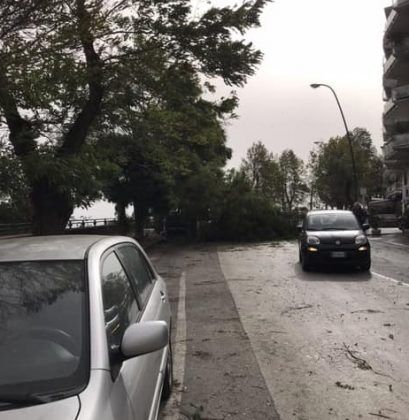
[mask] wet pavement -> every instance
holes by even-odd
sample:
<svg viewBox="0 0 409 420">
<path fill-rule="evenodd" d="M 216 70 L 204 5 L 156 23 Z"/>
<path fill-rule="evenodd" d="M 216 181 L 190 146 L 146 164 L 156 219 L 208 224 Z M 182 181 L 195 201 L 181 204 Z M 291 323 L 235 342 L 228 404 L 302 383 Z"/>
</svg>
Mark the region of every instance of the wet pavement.
<svg viewBox="0 0 409 420">
<path fill-rule="evenodd" d="M 409 419 L 409 240 L 400 235 L 393 233 L 372 239 L 373 266 L 370 274 L 350 270 L 328 270 L 303 273 L 299 265 L 296 242 L 270 243 L 246 245 L 164 246 L 151 250 L 152 258 L 162 275 L 167 278 L 173 313 L 173 348 L 175 363 L 175 392 L 161 415 L 161 419 L 376 419 Z"/>
</svg>

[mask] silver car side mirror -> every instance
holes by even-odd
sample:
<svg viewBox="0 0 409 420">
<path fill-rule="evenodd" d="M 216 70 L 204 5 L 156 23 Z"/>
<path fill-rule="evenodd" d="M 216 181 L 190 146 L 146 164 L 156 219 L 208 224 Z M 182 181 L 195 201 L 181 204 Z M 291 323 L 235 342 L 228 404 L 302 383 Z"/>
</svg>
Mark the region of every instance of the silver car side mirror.
<svg viewBox="0 0 409 420">
<path fill-rule="evenodd" d="M 121 345 L 121 352 L 124 358 L 130 358 L 153 352 L 163 348 L 169 343 L 169 331 L 167 323 L 164 321 L 148 321 L 146 322 L 142 322 L 130 325 L 126 330 L 123 337 Z"/>
</svg>

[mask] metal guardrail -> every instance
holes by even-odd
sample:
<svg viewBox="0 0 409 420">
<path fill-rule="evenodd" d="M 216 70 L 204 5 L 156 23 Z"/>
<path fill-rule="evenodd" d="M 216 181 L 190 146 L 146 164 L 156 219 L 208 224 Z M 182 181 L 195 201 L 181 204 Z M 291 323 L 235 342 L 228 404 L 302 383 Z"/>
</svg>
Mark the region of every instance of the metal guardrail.
<svg viewBox="0 0 409 420">
<path fill-rule="evenodd" d="M 29 223 L 0 223 L 0 236 L 2 236 L 14 234 L 21 234 L 30 233 L 31 229 L 31 224 Z"/>
<path fill-rule="evenodd" d="M 66 227 L 66 231 L 74 231 L 77 229 L 89 229 L 106 226 L 113 226 L 117 224 L 117 220 L 113 218 L 100 218 L 98 219 L 73 219 L 69 220 Z M 0 236 L 16 235 L 27 234 L 31 234 L 31 223 L 0 223 Z"/>
<path fill-rule="evenodd" d="M 70 219 L 67 225 L 66 229 L 70 230 L 77 229 L 89 228 L 101 226 L 111 226 L 117 224 L 117 220 L 114 218 L 101 218 L 97 219 Z"/>
</svg>

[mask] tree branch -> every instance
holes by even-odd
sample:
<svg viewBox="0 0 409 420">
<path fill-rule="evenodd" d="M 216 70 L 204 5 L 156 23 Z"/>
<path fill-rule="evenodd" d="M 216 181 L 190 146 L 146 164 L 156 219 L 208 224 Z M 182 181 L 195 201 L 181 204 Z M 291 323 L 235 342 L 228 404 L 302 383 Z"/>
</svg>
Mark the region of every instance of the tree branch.
<svg viewBox="0 0 409 420">
<path fill-rule="evenodd" d="M 89 92 L 88 98 L 70 129 L 63 138 L 63 143 L 58 153 L 59 156 L 68 155 L 78 153 L 85 141 L 91 126 L 100 112 L 104 89 L 102 81 L 103 75 L 103 65 L 101 60 L 94 47 L 94 38 L 91 32 L 91 18 L 85 6 L 85 0 L 76 0 L 79 36 L 85 57 L 86 61 Z"/>
<path fill-rule="evenodd" d="M 16 101 L 9 89 L 8 81 L 6 75 L 5 67 L 0 67 L 0 107 L 2 108 L 7 125 L 10 133 L 9 135 L 9 139 L 14 148 L 14 150 L 17 156 L 22 157 L 26 156 L 35 150 L 36 148 L 35 136 L 32 125 L 29 121 L 21 117 L 17 107 Z"/>
</svg>

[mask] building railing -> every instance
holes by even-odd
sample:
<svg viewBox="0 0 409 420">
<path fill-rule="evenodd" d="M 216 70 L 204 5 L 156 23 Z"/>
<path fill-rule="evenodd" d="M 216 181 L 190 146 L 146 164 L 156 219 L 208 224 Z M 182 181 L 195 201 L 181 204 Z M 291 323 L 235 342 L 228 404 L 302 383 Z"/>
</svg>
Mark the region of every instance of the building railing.
<svg viewBox="0 0 409 420">
<path fill-rule="evenodd" d="M 394 101 L 391 99 L 387 101 L 386 100 L 384 107 L 384 116 L 386 117 L 390 112 L 396 105 Z"/>
<path fill-rule="evenodd" d="M 407 151 L 409 151 L 409 133 L 407 134 L 398 134 L 391 137 L 389 141 L 382 146 L 383 151 L 385 160 L 394 160 L 398 161 L 403 160 L 407 160 Z M 400 153 L 404 150 L 404 154 Z"/>
<path fill-rule="evenodd" d="M 409 123 L 409 98 L 403 98 L 396 101 L 390 100 L 386 102 L 384 106 L 383 123 L 387 131 L 395 131 L 402 132 L 401 130 L 397 130 L 398 127 L 407 126 Z"/>
<path fill-rule="evenodd" d="M 389 15 L 386 21 L 385 31 L 388 32 L 388 31 L 392 25 L 398 14 L 396 11 L 397 10 L 392 10 L 389 14 Z"/>
<path fill-rule="evenodd" d="M 384 75 L 387 75 L 388 73 L 394 65 L 395 64 L 397 60 L 396 56 L 392 54 L 385 62 L 384 65 Z"/>
<path fill-rule="evenodd" d="M 396 152 L 391 143 L 392 142 L 390 142 L 383 145 L 382 148 L 385 160 L 387 160 L 394 159 L 396 155 Z"/>
</svg>

